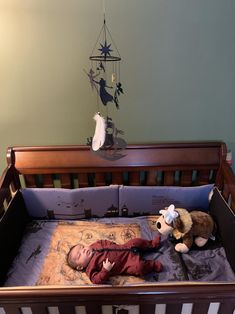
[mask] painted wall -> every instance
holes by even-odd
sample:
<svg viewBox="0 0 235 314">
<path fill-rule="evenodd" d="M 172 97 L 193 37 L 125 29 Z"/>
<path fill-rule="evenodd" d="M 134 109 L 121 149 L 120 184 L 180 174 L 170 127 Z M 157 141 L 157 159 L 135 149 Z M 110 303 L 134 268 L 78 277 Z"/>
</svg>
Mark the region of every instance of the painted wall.
<svg viewBox="0 0 235 314">
<path fill-rule="evenodd" d="M 125 139 L 130 143 L 183 140 L 224 140 L 235 155 L 235 136 L 234 127 L 235 107 L 234 103 L 235 89 L 235 0 L 106 0 L 105 4 L 107 24 L 122 57 L 121 75 L 125 93 L 120 100 L 120 111 L 113 110 L 114 106 L 110 105 L 110 113 L 119 128 L 125 130 Z M 91 91 L 84 69 L 89 70 L 90 65 L 89 57 L 103 23 L 103 0 L 0 0 L 0 170 L 4 168 L 7 145 L 81 144 L 86 144 L 86 138 L 93 135 L 95 126 L 92 117 L 97 110 L 96 97 Z"/>
</svg>

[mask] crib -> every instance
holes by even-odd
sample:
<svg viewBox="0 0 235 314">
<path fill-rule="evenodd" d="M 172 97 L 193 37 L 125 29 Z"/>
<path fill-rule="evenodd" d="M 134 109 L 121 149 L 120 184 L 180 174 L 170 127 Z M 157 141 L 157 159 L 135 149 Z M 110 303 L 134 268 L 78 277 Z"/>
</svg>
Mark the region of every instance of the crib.
<svg viewBox="0 0 235 314">
<path fill-rule="evenodd" d="M 0 227 L 1 273 L 0 280 L 2 285 L 9 267 L 17 253 L 25 226 L 28 220 L 25 206 L 20 192 L 21 188 L 53 188 L 57 187 L 66 189 L 107 186 L 112 185 L 139 186 L 180 186 L 184 187 L 197 186 L 214 183 L 220 192 L 230 213 L 234 218 L 235 206 L 235 179 L 232 169 L 226 162 L 227 147 L 225 143 L 220 141 L 202 141 L 200 142 L 181 142 L 134 145 L 129 145 L 123 153 L 122 157 L 116 160 L 103 159 L 92 151 L 88 146 L 49 146 L 27 147 L 10 147 L 7 151 L 7 166 L 0 179 L 0 212 L 1 218 Z M 95 287 L 58 286 L 34 286 L 0 287 L 0 314 L 31 313 L 84 313 L 100 314 L 105 313 L 129 314 L 146 313 L 152 314 L 175 313 L 201 313 L 224 313 L 229 314 L 235 312 L 235 282 L 206 282 L 167 282 L 154 285 L 109 287 L 104 285 Z M 233 233 L 228 242 L 231 257 L 235 251 Z M 225 230 L 228 226 L 219 224 L 221 229 Z M 234 227 L 235 219 L 229 221 Z M 226 219 L 223 224 L 227 223 Z"/>
</svg>

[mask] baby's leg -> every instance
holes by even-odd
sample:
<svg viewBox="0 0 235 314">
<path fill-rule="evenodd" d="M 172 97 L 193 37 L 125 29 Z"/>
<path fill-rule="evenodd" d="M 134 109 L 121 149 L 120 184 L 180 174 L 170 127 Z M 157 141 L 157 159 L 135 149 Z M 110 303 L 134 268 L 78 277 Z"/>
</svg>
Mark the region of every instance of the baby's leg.
<svg viewBox="0 0 235 314">
<path fill-rule="evenodd" d="M 126 244 L 125 242 L 125 247 L 137 247 L 144 250 L 144 249 L 149 248 L 155 248 L 159 247 L 161 238 L 160 238 L 159 234 L 158 236 L 156 236 L 154 240 L 148 240 L 140 238 L 136 238 L 129 240 Z"/>
<path fill-rule="evenodd" d="M 136 270 L 136 275 L 142 276 L 151 272 L 161 272 L 163 267 L 162 268 L 162 264 L 158 261 L 150 260 L 139 260 L 139 263 L 137 263 L 135 268 Z"/>
</svg>

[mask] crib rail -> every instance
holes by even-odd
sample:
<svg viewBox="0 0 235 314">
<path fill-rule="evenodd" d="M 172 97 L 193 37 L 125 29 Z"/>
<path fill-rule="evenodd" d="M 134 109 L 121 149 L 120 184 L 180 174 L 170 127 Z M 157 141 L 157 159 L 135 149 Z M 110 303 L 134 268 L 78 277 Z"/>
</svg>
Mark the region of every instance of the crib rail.
<svg viewBox="0 0 235 314">
<path fill-rule="evenodd" d="M 136 305 L 109 305 L 95 306 L 91 305 L 83 306 L 69 305 L 49 306 L 38 304 L 30 305 L 28 306 L 8 305 L 4 307 L 0 307 L 0 313 L 3 314 L 147 314 L 166 314 L 168 313 L 181 314 L 234 314 L 234 306 L 233 304 L 214 302 L 210 302 L 206 303 L 187 303 L 179 304 L 181 303 L 171 304 L 158 304 Z"/>
<path fill-rule="evenodd" d="M 221 162 L 226 157 L 226 147 L 224 143 L 220 142 L 195 142 L 190 143 L 176 143 L 141 145 L 129 145 L 123 154 L 123 157 L 117 160 L 106 160 L 96 155 L 86 146 L 56 146 L 34 147 L 13 147 L 8 149 L 7 156 L 8 165 L 14 165 L 21 179 L 21 185 L 28 187 L 58 187 L 67 188 L 97 186 L 102 186 L 112 184 L 141 185 L 172 185 L 185 186 L 200 185 L 215 182 L 219 167 Z"/>
<path fill-rule="evenodd" d="M 139 288 L 124 287 L 116 288 L 105 287 L 92 289 L 78 288 L 63 288 L 57 289 L 53 288 L 47 289 L 43 288 L 29 289 L 25 288 L 20 290 L 7 291 L 1 291 L 0 300 L 0 310 L 4 311 L 8 314 L 23 313 L 27 314 L 31 313 L 40 314 L 46 313 L 53 314 L 65 314 L 69 313 L 80 314 L 111 314 L 115 313 L 120 314 L 140 314 L 144 313 L 153 314 L 181 313 L 186 314 L 205 314 L 215 314 L 220 313 L 232 314 L 235 309 L 235 284 L 221 284 L 217 285 L 213 284 L 203 285 L 175 285 L 173 284 L 169 287 L 160 286 L 155 288 L 151 287 Z"/>
</svg>

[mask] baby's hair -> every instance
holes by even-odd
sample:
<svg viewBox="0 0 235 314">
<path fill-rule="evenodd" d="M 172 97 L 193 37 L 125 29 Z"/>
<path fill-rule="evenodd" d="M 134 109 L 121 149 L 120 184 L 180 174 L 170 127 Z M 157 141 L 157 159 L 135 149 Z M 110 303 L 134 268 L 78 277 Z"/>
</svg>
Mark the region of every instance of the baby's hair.
<svg viewBox="0 0 235 314">
<path fill-rule="evenodd" d="M 74 262 L 71 257 L 71 253 L 73 249 L 78 245 L 76 244 L 77 245 L 73 245 L 69 250 L 67 254 L 67 258 L 66 259 L 67 263 L 72 269 L 77 270 L 77 266 Z"/>
</svg>

